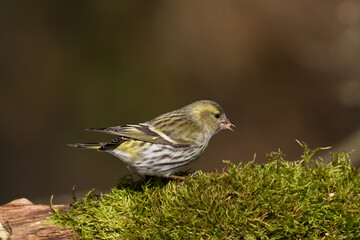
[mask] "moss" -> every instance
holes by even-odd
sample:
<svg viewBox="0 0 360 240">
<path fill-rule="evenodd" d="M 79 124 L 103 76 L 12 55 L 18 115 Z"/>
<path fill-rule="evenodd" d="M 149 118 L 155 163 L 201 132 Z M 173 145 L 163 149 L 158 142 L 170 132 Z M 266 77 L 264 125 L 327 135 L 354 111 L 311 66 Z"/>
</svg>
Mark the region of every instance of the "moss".
<svg viewBox="0 0 360 240">
<path fill-rule="evenodd" d="M 301 160 L 293 162 L 284 160 L 284 156 L 280 151 L 268 154 L 269 164 L 256 164 L 252 161 L 244 164 L 235 165 L 229 162 L 223 172 L 204 173 L 200 172 L 196 175 L 188 178 L 183 182 L 176 180 L 151 179 L 135 182 L 129 178 L 122 178 L 118 187 L 114 188 L 108 193 L 97 195 L 90 191 L 81 201 L 74 198 L 74 202 L 68 211 L 60 211 L 55 208 L 50 221 L 64 227 L 70 227 L 79 239 L 354 239 L 360 237 L 360 179 L 359 170 L 351 166 L 348 153 L 332 153 L 330 163 L 326 164 L 320 159 L 313 158 L 316 152 L 327 148 L 309 149 L 305 143 L 299 143 L 305 149 Z"/>
</svg>

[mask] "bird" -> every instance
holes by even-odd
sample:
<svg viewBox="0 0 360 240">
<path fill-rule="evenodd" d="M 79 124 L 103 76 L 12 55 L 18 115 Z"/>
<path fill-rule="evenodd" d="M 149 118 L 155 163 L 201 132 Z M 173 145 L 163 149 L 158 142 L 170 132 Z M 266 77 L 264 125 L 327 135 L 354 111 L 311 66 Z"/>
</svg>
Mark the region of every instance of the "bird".
<svg viewBox="0 0 360 240">
<path fill-rule="evenodd" d="M 179 109 L 163 114 L 147 122 L 103 128 L 90 128 L 85 130 L 100 132 L 118 136 L 110 142 L 92 143 L 85 143 L 67 144 L 70 146 L 79 149 L 94 149 L 101 152 L 107 152 L 115 156 L 124 162 L 128 168 L 141 176 L 153 176 L 183 179 L 185 178 L 175 174 L 185 166 L 198 159 L 204 151 L 213 135 L 224 129 L 234 131 L 232 127 L 235 127 L 226 116 L 221 106 L 216 102 L 209 100 L 199 100 Z"/>
</svg>

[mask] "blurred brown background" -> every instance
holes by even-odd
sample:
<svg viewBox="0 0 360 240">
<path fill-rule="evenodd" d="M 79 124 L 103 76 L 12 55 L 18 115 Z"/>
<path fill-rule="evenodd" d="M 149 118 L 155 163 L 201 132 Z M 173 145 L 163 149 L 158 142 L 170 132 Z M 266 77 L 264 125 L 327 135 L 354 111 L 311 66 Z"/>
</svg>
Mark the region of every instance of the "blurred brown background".
<svg viewBox="0 0 360 240">
<path fill-rule="evenodd" d="M 67 143 L 111 140 L 111 136 L 83 131 L 87 127 L 102 127 L 146 121 L 162 113 L 173 110 L 200 99 L 211 99 L 221 104 L 236 127 L 236 132 L 221 132 L 213 138 L 201 159 L 191 165 L 192 170 L 200 169 L 204 171 L 221 170 L 224 166 L 221 160 L 230 160 L 235 163 L 250 161 L 257 154 L 257 163 L 266 162 L 265 154 L 280 148 L 286 153 L 288 160 L 298 160 L 302 152 L 295 139 L 307 142 L 311 147 L 334 145 L 333 151 L 360 149 L 360 2 L 351 0 L 335 1 L 303 1 L 64 1 L 0 1 L 0 52 L 1 144 L 0 205 L 15 198 L 26 197 L 36 203 L 48 203 L 51 195 L 55 195 L 54 203 L 69 202 L 73 184 L 78 192 L 87 191 L 93 188 L 104 191 L 115 185 L 118 178 L 129 173 L 122 162 L 109 154 L 77 150 L 67 147 Z M 354 151 L 353 163 L 360 159 Z"/>
</svg>

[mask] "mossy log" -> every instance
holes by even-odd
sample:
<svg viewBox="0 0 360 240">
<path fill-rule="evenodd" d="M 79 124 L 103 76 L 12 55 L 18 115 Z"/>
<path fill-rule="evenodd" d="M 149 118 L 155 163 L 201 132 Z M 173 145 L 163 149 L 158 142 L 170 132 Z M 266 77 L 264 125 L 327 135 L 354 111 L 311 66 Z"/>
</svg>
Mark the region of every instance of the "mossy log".
<svg viewBox="0 0 360 240">
<path fill-rule="evenodd" d="M 51 209 L 49 205 L 35 205 L 27 199 L 22 198 L 10 202 L 4 205 L 0 206 L 0 240 L 33 239 L 73 239 L 73 234 L 71 230 L 57 227 L 59 226 L 46 224 L 47 219 L 50 215 Z M 56 205 L 56 208 L 62 209 L 64 210 L 70 207 L 67 205 Z"/>
</svg>

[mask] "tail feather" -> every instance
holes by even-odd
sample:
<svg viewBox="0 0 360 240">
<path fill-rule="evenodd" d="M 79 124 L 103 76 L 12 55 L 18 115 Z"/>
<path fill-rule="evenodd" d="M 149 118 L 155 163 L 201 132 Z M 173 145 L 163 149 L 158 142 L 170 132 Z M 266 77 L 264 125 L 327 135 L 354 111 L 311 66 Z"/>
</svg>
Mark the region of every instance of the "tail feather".
<svg viewBox="0 0 360 240">
<path fill-rule="evenodd" d="M 94 149 L 96 150 L 100 148 L 106 144 L 104 143 L 78 143 L 74 144 L 67 144 L 68 146 L 73 147 L 79 149 Z"/>
<path fill-rule="evenodd" d="M 120 145 L 122 143 L 127 140 L 128 140 L 127 138 L 120 136 L 107 143 L 103 144 L 101 148 L 97 149 L 100 151 L 110 151 L 114 149 Z"/>
<path fill-rule="evenodd" d="M 96 131 L 101 132 L 107 129 L 108 128 L 88 128 L 84 130 L 91 131 Z"/>
</svg>

